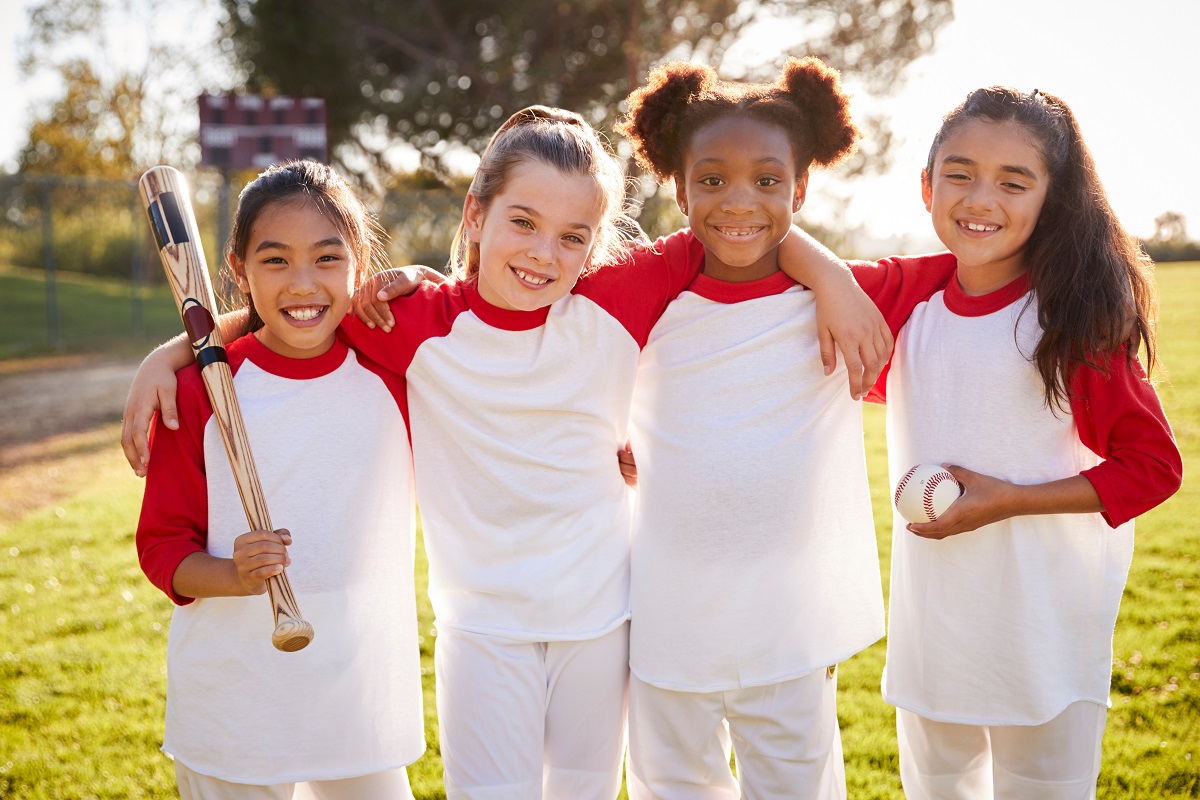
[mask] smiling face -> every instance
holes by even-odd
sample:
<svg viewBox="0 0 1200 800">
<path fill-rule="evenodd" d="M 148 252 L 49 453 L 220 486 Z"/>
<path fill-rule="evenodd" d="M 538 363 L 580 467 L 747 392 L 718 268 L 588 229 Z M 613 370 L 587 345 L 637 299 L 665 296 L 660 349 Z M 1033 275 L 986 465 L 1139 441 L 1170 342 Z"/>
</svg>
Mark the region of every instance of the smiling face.
<svg viewBox="0 0 1200 800">
<path fill-rule="evenodd" d="M 778 126 L 746 116 L 729 114 L 704 125 L 693 134 L 683 160 L 683 175 L 676 177 L 677 200 L 706 251 L 704 273 L 720 280 L 739 282 L 759 279 L 778 271 L 777 249 L 790 229 L 793 214 L 804 203 L 808 172 L 797 178 L 792 144 L 786 132 Z"/>
<path fill-rule="evenodd" d="M 348 310 L 355 279 L 354 262 L 342 232 L 309 201 L 291 200 L 272 204 L 263 209 L 251 225 L 244 261 L 232 256 L 233 266 L 239 288 L 253 298 L 254 307 L 265 326 L 255 334 L 263 344 L 274 352 L 293 358 L 310 358 L 325 354 L 333 343 L 337 327 Z"/>
<path fill-rule="evenodd" d="M 479 245 L 479 292 L 485 301 L 506 310 L 535 310 L 549 305 L 568 294 L 589 261 L 603 217 L 602 194 L 592 176 L 564 173 L 542 161 L 528 160 L 512 168 L 504 187 L 485 210 L 474 195 L 468 195 L 464 210 L 464 221 L 468 238 Z"/>
<path fill-rule="evenodd" d="M 1002 287 L 1025 271 L 1024 250 L 1040 216 L 1050 182 L 1041 153 L 1024 127 L 1012 122 L 999 123 L 972 118 L 947 137 L 934 158 L 932 173 L 923 173 L 922 195 L 939 239 L 959 260 L 959 281 L 969 293 L 980 294 Z"/>
</svg>

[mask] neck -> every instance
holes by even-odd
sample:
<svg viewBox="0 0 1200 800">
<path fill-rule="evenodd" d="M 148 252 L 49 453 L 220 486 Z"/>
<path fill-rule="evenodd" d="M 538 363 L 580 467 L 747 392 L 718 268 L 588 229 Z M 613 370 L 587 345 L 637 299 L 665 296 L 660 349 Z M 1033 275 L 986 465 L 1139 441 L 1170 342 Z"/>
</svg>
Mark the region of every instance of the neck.
<svg viewBox="0 0 1200 800">
<path fill-rule="evenodd" d="M 960 261 L 957 272 L 957 280 L 964 293 L 970 296 L 983 296 L 1002 288 L 1027 271 L 1022 261 L 1007 264 L 995 263 L 984 265 L 963 265 Z"/>
<path fill-rule="evenodd" d="M 750 265 L 740 266 L 731 266 L 718 259 L 710 250 L 705 253 L 705 261 L 702 271 L 704 275 L 720 281 L 739 283 L 759 280 L 780 271 L 778 260 L 778 247 Z"/>
</svg>

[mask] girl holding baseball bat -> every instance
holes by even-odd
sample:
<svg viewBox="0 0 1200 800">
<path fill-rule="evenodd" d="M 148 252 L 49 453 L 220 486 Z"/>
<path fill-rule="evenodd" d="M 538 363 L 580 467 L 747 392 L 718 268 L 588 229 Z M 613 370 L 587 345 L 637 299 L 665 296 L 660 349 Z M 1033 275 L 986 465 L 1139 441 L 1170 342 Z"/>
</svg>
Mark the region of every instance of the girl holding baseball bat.
<svg viewBox="0 0 1200 800">
<path fill-rule="evenodd" d="M 1133 519 L 1167 499 L 1181 486 L 1182 462 L 1169 425 L 1137 352 L 1144 347 L 1149 370 L 1155 364 L 1155 299 L 1149 262 L 1113 214 L 1072 111 L 1056 96 L 992 86 L 974 91 L 943 120 L 922 175 L 922 195 L 939 238 L 957 259 L 956 279 L 917 310 L 899 334 L 890 372 L 879 388 L 888 403 L 888 450 L 893 482 L 914 464 L 948 462 L 964 493 L 938 519 L 920 524 L 894 523 L 888 646 L 882 693 L 896 709 L 902 780 L 908 798 L 1094 798 L 1111 677 L 1112 635 L 1133 548 Z"/>
<path fill-rule="evenodd" d="M 639 350 L 662 308 L 696 276 L 704 255 L 690 231 L 676 233 L 633 255 L 622 241 L 624 182 L 619 162 L 591 127 L 577 114 L 538 106 L 515 113 L 490 141 L 468 195 L 453 257 L 460 279 L 391 301 L 385 325 L 373 328 L 351 319 L 342 332 L 354 348 L 407 379 L 416 481 L 430 561 L 430 593 L 439 627 L 436 661 L 441 748 L 447 793 L 451 798 L 613 798 L 619 790 L 628 677 L 629 529 L 631 501 L 613 455 L 623 445 Z M 862 323 L 860 294 L 846 271 L 797 233 L 784 244 L 812 275 L 808 281 L 850 298 L 851 311 L 831 315 L 859 338 L 843 348 L 855 394 L 886 359 L 891 333 L 872 319 Z M 131 395 L 126 451 L 138 452 L 133 435 L 160 393 L 169 398 L 174 379 L 160 365 L 188 357 L 185 346 L 174 345 L 149 360 Z"/>
<path fill-rule="evenodd" d="M 178 787 L 183 800 L 318 798 L 349 800 L 412 797 L 405 768 L 425 750 L 413 575 L 415 521 L 404 381 L 350 351 L 334 334 L 378 250 L 378 240 L 365 209 L 340 176 L 316 162 L 297 162 L 264 172 L 241 192 L 228 250 L 228 265 L 248 304 L 251 332 L 228 345 L 227 354 L 268 505 L 288 530 L 244 532 L 245 518 L 197 366 L 179 371 L 177 428 L 157 427 L 136 540 L 141 565 L 147 577 L 176 603 L 168 640 L 168 684 L 164 750 L 174 758 Z M 300 652 L 281 653 L 270 645 L 271 624 L 257 596 L 284 567 L 319 635 Z"/>
</svg>

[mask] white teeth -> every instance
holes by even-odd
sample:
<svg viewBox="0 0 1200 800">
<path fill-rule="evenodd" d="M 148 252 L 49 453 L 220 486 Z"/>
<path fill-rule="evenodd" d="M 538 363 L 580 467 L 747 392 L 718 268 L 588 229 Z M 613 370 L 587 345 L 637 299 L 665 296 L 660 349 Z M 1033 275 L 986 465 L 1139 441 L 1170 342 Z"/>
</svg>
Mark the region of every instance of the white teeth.
<svg viewBox="0 0 1200 800">
<path fill-rule="evenodd" d="M 308 321 L 314 319 L 322 313 L 325 307 L 321 306 L 311 306 L 307 307 L 301 307 L 285 309 L 284 313 L 298 321 Z"/>
<path fill-rule="evenodd" d="M 750 229 L 740 229 L 720 228 L 719 230 L 724 234 L 728 236 L 737 237 L 748 236 L 756 234 L 760 229 L 756 228 Z"/>
<path fill-rule="evenodd" d="M 969 223 L 963 223 L 969 230 L 981 232 L 989 232 L 999 230 L 999 226 L 993 225 L 989 225 L 967 222 Z"/>
<path fill-rule="evenodd" d="M 537 277 L 516 268 L 514 268 L 515 273 L 524 281 L 537 285 L 542 285 L 548 283 L 550 279 Z"/>
</svg>

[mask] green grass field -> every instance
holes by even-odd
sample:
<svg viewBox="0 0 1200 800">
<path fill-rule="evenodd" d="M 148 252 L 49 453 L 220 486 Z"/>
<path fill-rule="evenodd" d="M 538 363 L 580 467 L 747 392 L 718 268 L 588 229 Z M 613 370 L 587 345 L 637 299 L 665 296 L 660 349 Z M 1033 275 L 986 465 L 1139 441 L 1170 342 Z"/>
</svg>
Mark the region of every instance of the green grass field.
<svg viewBox="0 0 1200 800">
<path fill-rule="evenodd" d="M 132 540 L 142 488 L 120 456 L 115 425 L 84 435 L 58 438 L 0 463 L 0 775 L 0 798 L 127 798 L 175 796 L 170 762 L 159 752 L 164 698 L 166 630 L 171 606 L 139 573 Z M 1200 484 L 1191 476 L 1178 496 L 1139 520 L 1136 552 L 1116 633 L 1112 696 L 1099 798 L 1200 797 Z M 839 704 L 850 798 L 901 798 L 891 709 L 880 701 L 878 688 L 884 653 L 881 642 L 841 666 Z M 1200 263 L 1160 266 L 1157 279 L 1162 300 L 1161 353 L 1170 381 L 1158 387 L 1188 464 L 1194 464 L 1200 449 Z M 422 594 L 420 605 L 429 751 L 411 770 L 417 798 L 443 797 L 433 708 L 431 610 Z M 891 548 L 881 409 L 867 408 L 869 460 L 884 576 Z M 0 298 L 8 290 L 0 274 Z M 425 585 L 422 560 L 418 585 Z"/>
<path fill-rule="evenodd" d="M 168 288 L 163 284 L 133 290 L 128 282 L 109 281 L 71 273 L 58 273 L 53 290 L 58 342 L 53 342 L 44 272 L 0 267 L 0 360 L 39 355 L 59 350 L 143 352 L 149 343 L 159 343 L 180 331 L 179 318 Z M 140 310 L 140 324 L 135 316 Z"/>
</svg>

